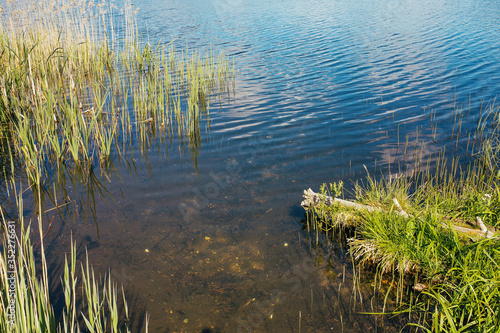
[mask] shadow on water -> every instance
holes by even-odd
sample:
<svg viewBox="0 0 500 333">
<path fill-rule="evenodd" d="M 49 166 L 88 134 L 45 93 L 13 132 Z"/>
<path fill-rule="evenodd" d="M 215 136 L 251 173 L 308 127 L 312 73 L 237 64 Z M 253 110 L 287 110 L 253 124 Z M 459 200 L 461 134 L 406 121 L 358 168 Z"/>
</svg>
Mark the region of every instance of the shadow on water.
<svg viewBox="0 0 500 333">
<path fill-rule="evenodd" d="M 15 183 L 25 180 L 23 176 L 22 162 L 20 158 L 14 157 L 11 154 L 13 146 L 10 132 L 0 129 L 0 209 L 2 209 L 6 217 L 11 220 L 15 219 L 17 215 L 17 208 L 16 203 L 10 200 L 10 193 L 9 191 L 13 181 Z"/>
</svg>

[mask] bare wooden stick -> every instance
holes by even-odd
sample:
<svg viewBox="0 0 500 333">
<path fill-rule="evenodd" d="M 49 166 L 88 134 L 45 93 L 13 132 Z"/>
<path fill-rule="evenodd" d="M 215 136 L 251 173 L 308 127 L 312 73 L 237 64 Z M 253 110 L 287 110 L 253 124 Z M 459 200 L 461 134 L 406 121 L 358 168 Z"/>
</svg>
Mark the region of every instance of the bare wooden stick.
<svg viewBox="0 0 500 333">
<path fill-rule="evenodd" d="M 333 203 L 338 203 L 343 206 L 350 207 L 360 210 L 365 210 L 371 212 L 375 211 L 382 212 L 387 212 L 381 208 L 355 203 L 353 202 L 316 193 L 309 188 L 308 191 L 304 190 L 304 199 L 301 203 L 301 206 L 307 209 L 316 205 L 323 201 L 327 205 L 333 205 Z M 485 224 L 483 222 L 480 217 L 476 217 L 476 222 L 480 229 L 480 230 L 463 227 L 452 224 L 451 225 L 456 231 L 469 236 L 479 236 L 489 238 L 496 238 L 495 234 L 497 230 L 493 232 L 489 231 Z M 393 201 L 395 205 L 399 210 L 394 212 L 395 214 L 406 217 L 413 217 L 403 210 L 398 201 L 394 197 Z M 449 225 L 446 223 L 441 223 L 445 226 Z"/>
<path fill-rule="evenodd" d="M 481 236 L 487 238 L 496 238 L 493 233 L 487 231 L 485 232 L 481 231 L 483 230 L 472 229 L 464 227 L 456 226 L 457 225 L 452 225 L 454 229 L 458 232 L 466 234 L 472 236 Z"/>
<path fill-rule="evenodd" d="M 488 231 L 487 227 L 485 225 L 482 220 L 479 216 L 476 216 L 476 222 L 482 232 L 487 233 Z"/>
<path fill-rule="evenodd" d="M 329 196 L 323 195 L 316 193 L 309 188 L 308 191 L 304 190 L 304 199 L 301 203 L 301 206 L 307 209 L 308 207 L 315 206 L 323 200 L 326 205 L 333 205 L 334 202 L 341 204 L 342 206 L 351 207 L 360 210 L 365 210 L 371 212 L 376 211 L 381 212 L 385 212 L 385 210 L 379 207 L 375 207 L 361 204 L 337 198 L 333 198 Z M 395 213 L 403 216 L 408 217 L 409 215 L 403 211 L 402 212 L 396 211 Z"/>
<path fill-rule="evenodd" d="M 405 212 L 401 206 L 396 198 L 393 198 L 393 201 L 395 205 L 399 210 L 400 211 L 400 215 L 407 217 L 410 217 L 410 215 Z"/>
<path fill-rule="evenodd" d="M 331 196 L 323 195 L 316 193 L 311 189 L 309 187 L 308 191 L 304 190 L 304 199 L 301 203 L 301 206 L 307 209 L 308 207 L 315 206 L 322 201 L 327 205 L 333 205 L 334 202 L 340 203 L 341 205 L 355 208 L 360 210 L 377 211 L 382 211 L 380 208 L 364 205 L 341 199 L 337 198 L 332 198 Z"/>
</svg>

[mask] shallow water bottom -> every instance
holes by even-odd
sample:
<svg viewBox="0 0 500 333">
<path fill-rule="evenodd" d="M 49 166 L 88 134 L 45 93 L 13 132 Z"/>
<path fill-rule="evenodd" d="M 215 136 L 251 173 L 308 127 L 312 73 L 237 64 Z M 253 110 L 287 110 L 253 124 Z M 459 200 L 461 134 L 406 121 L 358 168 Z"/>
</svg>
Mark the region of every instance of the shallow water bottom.
<svg viewBox="0 0 500 333">
<path fill-rule="evenodd" d="M 48 255 L 53 262 L 52 267 L 60 267 L 61 253 L 69 252 L 70 228 L 78 246 L 79 259 L 83 260 L 86 247 L 90 262 L 100 274 L 109 273 L 113 280 L 124 287 L 132 318 L 133 331 L 144 331 L 146 312 L 149 316 L 149 332 L 396 332 L 404 325 L 404 319 L 392 319 L 359 313 L 381 311 L 381 299 L 373 298 L 373 288 L 364 285 L 353 275 L 352 264 L 344 251 L 336 246 L 316 244 L 316 235 L 305 230 L 300 218 L 292 222 L 289 209 L 273 207 L 261 214 L 258 206 L 254 207 L 257 213 L 239 212 L 237 206 L 231 209 L 237 216 L 229 216 L 227 210 L 229 204 L 208 208 L 187 224 L 176 209 L 154 209 L 152 205 L 121 203 L 121 209 L 110 209 L 105 203 L 98 204 L 98 236 L 96 226 L 90 223 L 73 226 L 69 223 L 52 232 Z"/>
</svg>

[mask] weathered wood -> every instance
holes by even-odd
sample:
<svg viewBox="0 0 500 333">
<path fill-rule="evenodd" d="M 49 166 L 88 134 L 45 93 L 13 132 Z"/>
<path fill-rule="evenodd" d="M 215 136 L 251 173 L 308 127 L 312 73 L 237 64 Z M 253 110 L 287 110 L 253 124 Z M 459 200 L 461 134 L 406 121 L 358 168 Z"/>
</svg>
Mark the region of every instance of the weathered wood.
<svg viewBox="0 0 500 333">
<path fill-rule="evenodd" d="M 497 236 L 487 230 L 486 232 L 476 229 L 472 229 L 455 225 L 452 224 L 452 227 L 458 232 L 469 235 L 470 236 L 479 236 L 489 238 L 496 238 Z M 447 225 L 444 222 L 443 225 Z"/>
<path fill-rule="evenodd" d="M 356 203 L 337 198 L 333 198 L 330 196 L 323 195 L 316 193 L 309 188 L 308 191 L 304 190 L 304 199 L 301 203 L 301 206 L 307 209 L 307 208 L 311 206 L 315 206 L 322 201 L 327 205 L 333 205 L 334 202 L 340 203 L 341 205 L 355 208 L 359 210 L 377 211 L 381 211 L 381 209 L 376 207 L 369 206 Z"/>
<path fill-rule="evenodd" d="M 330 196 L 323 195 L 316 193 L 309 188 L 308 191 L 304 190 L 304 199 L 300 205 L 306 209 L 311 206 L 315 206 L 323 200 L 326 205 L 333 205 L 334 202 L 341 204 L 342 206 L 354 208 L 358 210 L 365 210 L 371 212 L 376 211 L 381 212 L 385 212 L 385 210 L 379 207 L 375 207 L 361 204 L 337 198 L 333 198 Z M 409 215 L 403 211 L 394 211 L 398 215 L 408 217 Z"/>
<path fill-rule="evenodd" d="M 410 215 L 405 212 L 401 206 L 396 198 L 393 198 L 393 201 L 395 205 L 399 210 L 400 215 L 407 217 L 411 217 Z"/>
<path fill-rule="evenodd" d="M 364 210 L 370 212 L 378 211 L 379 212 L 387 212 L 379 207 L 374 207 L 353 202 L 316 193 L 309 188 L 308 191 L 304 190 L 304 199 L 300 205 L 306 209 L 310 207 L 315 206 L 321 202 L 327 205 L 332 205 L 336 203 L 346 207 L 351 207 L 360 210 Z M 498 230 L 492 227 L 487 227 L 483 222 L 480 217 L 476 217 L 476 225 L 481 229 L 472 229 L 452 224 L 451 225 L 457 232 L 471 236 L 477 236 L 489 238 L 494 238 L 498 237 Z M 408 214 L 402 209 L 397 199 L 394 198 L 393 201 L 395 205 L 400 211 L 394 211 L 395 214 L 409 218 L 413 216 Z M 447 227 L 449 224 L 442 222 L 443 226 Z"/>
<path fill-rule="evenodd" d="M 480 230 L 485 233 L 488 233 L 488 230 L 486 226 L 483 222 L 481 218 L 478 215 L 476 218 L 476 223 L 478 227 L 479 225 Z"/>
</svg>

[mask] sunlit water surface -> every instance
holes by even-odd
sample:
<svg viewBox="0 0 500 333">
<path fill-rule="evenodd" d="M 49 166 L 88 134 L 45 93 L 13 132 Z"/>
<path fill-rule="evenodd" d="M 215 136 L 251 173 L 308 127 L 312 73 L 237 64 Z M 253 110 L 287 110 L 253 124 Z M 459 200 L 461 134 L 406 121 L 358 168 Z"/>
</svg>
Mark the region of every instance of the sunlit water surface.
<svg viewBox="0 0 500 333">
<path fill-rule="evenodd" d="M 133 315 L 134 330 L 143 329 L 145 312 L 150 314 L 149 332 L 340 332 L 392 331 L 402 328 L 405 320 L 356 314 L 360 311 L 381 311 L 380 301 L 372 298 L 369 283 L 356 292 L 349 257 L 338 247 L 323 252 L 303 229 L 304 212 L 299 205 L 304 188 L 317 189 L 322 182 L 358 180 L 376 166 L 395 174 L 398 165 L 388 165 L 396 159 L 412 162 L 412 153 L 403 158 L 405 141 L 427 156 L 446 144 L 464 149 L 466 134 L 456 146 L 456 114 L 463 114 L 462 134 L 474 128 L 480 112 L 494 101 L 500 81 L 500 4 L 493 0 L 436 0 L 304 1 L 185 0 L 137 1 L 139 30 L 150 43 L 173 42 L 177 48 L 201 52 L 222 51 L 233 59 L 237 70 L 235 100 L 212 106 L 196 159 L 174 142 L 167 149 L 152 147 L 146 160 L 137 150 L 131 168 L 119 158 L 115 162 L 121 177 L 113 177 L 104 185 L 114 199 L 106 203 L 97 193 L 96 224 L 71 222 L 51 230 L 53 241 L 48 253 L 55 255 L 69 248 L 69 228 L 73 230 L 81 251 L 87 246 L 91 263 L 101 272 L 110 271 L 114 280 L 124 285 Z"/>
</svg>

